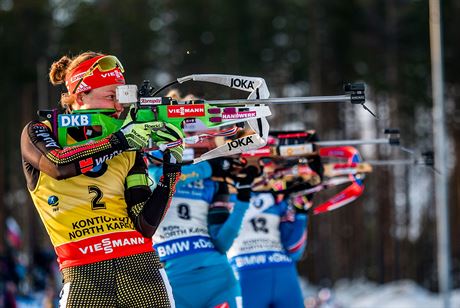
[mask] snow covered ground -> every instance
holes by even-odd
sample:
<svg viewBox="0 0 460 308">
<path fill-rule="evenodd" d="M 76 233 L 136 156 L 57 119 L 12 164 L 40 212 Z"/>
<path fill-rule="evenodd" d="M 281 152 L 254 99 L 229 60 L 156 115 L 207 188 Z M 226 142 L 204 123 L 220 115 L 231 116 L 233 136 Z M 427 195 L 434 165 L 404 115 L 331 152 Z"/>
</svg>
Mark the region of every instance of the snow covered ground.
<svg viewBox="0 0 460 308">
<path fill-rule="evenodd" d="M 308 308 L 443 308 L 442 298 L 437 294 L 432 293 L 422 288 L 412 281 L 406 280 L 393 282 L 382 285 L 363 280 L 341 280 L 336 283 L 333 289 L 321 289 L 302 280 L 302 286 L 305 297 L 305 306 Z M 44 306 L 42 305 L 44 294 L 37 293 L 27 298 L 18 298 L 18 308 L 39 308 Z M 460 289 L 452 290 L 450 301 L 450 308 L 460 307 Z"/>
<path fill-rule="evenodd" d="M 372 308 L 376 307 L 381 308 L 443 308 L 443 303 L 442 299 L 438 294 L 432 293 L 419 286 L 414 282 L 409 280 L 405 280 L 393 282 L 382 285 L 362 280 L 351 281 L 347 280 L 341 280 L 336 283 L 333 289 L 319 289 L 304 282 L 302 284 L 305 297 L 305 301 L 306 307 L 335 308 Z M 460 307 L 460 289 L 451 291 L 450 303 L 450 307 Z"/>
</svg>

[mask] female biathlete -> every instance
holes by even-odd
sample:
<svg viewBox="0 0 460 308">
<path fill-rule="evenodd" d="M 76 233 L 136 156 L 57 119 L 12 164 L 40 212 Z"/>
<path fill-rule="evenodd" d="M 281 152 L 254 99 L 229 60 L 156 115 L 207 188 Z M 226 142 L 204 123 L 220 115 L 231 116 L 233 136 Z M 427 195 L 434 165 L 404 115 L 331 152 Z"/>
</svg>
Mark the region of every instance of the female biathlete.
<svg viewBox="0 0 460 308">
<path fill-rule="evenodd" d="M 288 183 L 284 182 L 281 186 L 275 185 L 268 191 L 253 192 L 250 201 L 250 205 L 244 217 L 241 230 L 227 254 L 229 260 L 238 276 L 242 290 L 243 306 L 252 308 L 263 307 L 304 307 L 302 294 L 299 283 L 295 262 L 299 260 L 303 253 L 307 242 L 308 211 L 311 206 L 311 195 L 293 200 L 289 200 L 289 195 L 285 193 L 281 200 L 277 192 L 280 188 L 288 192 L 295 192 L 299 178 Z M 319 155 L 312 161 L 312 165 L 318 166 Z M 299 186 L 299 190 L 305 188 L 308 183 Z M 316 174 L 315 182 L 320 180 L 320 175 Z M 272 162 L 270 167 L 275 167 Z"/>
<path fill-rule="evenodd" d="M 164 127 L 155 133 L 166 143 L 182 138 L 182 132 L 171 125 L 157 122 L 137 123 L 133 120 L 135 115 L 130 112 L 120 130 L 100 137 L 104 124 L 92 126 L 85 120 L 86 125 L 70 128 L 66 132 L 66 144 L 76 144 L 64 146 L 58 142 L 56 121 L 32 121 L 25 126 L 21 138 L 21 149 L 24 171 L 31 197 L 55 248 L 64 282 L 60 302 L 60 307 L 174 307 L 171 289 L 157 254 L 153 251 L 151 237 L 156 230 L 169 205 L 181 168 L 173 162 L 181 161 L 182 145 L 164 153 L 166 162 L 163 166 L 161 179 L 153 192 L 149 189 L 145 163 L 137 150 L 147 146 L 153 127 Z M 74 122 L 82 118 L 78 111 L 87 110 L 101 119 L 119 116 L 123 109 L 117 101 L 115 94 L 116 87 L 125 83 L 122 66 L 116 57 L 92 52 L 85 52 L 73 58 L 64 56 L 52 65 L 49 75 L 52 85 L 64 83 L 69 92 L 62 94 L 61 104 Z"/>
<path fill-rule="evenodd" d="M 251 190 L 250 185 L 256 174 L 252 168 L 238 169 L 238 162 L 230 158 L 218 158 L 205 162 L 183 167 L 183 172 L 171 202 L 171 207 L 159 227 L 153 238 L 155 248 L 164 264 L 173 292 L 177 307 L 241 307 L 241 290 L 225 254 L 240 230 L 241 221 L 248 207 Z M 226 183 L 213 181 L 210 176 L 219 177 L 232 177 L 238 183 L 239 187 L 234 204 L 228 202 L 228 188 Z M 149 169 L 149 173 L 153 178 L 158 179 L 158 166 L 152 165 Z M 238 171 L 238 177 L 234 175 Z"/>
</svg>

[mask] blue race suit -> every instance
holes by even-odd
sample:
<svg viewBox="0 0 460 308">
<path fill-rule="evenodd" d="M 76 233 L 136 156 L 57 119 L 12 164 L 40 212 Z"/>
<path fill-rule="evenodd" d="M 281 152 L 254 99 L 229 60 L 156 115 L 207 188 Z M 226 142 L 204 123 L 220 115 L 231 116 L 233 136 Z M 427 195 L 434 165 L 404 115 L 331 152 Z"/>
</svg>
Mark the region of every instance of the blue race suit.
<svg viewBox="0 0 460 308">
<path fill-rule="evenodd" d="M 249 208 L 244 217 L 241 230 L 227 254 L 230 261 L 239 278 L 242 290 L 243 306 L 252 308 L 265 307 L 304 307 L 303 300 L 298 278 L 295 262 L 300 259 L 306 246 L 308 215 L 297 213 L 284 201 L 277 203 L 272 193 L 253 193 Z"/>
<path fill-rule="evenodd" d="M 197 164 L 183 167 L 181 179 L 178 183 L 169 209 L 153 238 L 155 248 L 164 264 L 170 282 L 177 307 L 241 307 L 241 290 L 225 254 L 238 234 L 244 214 L 250 203 L 236 200 L 231 210 L 232 203 L 216 201 L 219 192 L 227 190 L 227 184 L 215 182 L 209 179 L 211 175 L 211 166 L 206 162 Z M 157 174 L 161 174 L 160 168 L 151 165 L 149 172 L 154 178 L 158 178 Z"/>
</svg>

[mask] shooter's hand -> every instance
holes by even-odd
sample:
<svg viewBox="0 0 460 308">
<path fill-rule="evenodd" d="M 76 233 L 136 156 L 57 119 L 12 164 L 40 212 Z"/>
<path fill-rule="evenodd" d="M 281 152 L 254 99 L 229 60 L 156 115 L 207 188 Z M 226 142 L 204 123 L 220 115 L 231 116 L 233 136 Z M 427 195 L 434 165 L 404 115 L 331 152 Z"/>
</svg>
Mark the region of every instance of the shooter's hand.
<svg viewBox="0 0 460 308">
<path fill-rule="evenodd" d="M 237 199 L 244 202 L 249 202 L 252 190 L 252 184 L 254 180 L 259 174 L 259 170 L 254 166 L 250 165 L 239 172 L 238 175 L 234 176 L 233 179 L 236 185 L 235 186 L 237 189 Z"/>
<path fill-rule="evenodd" d="M 209 165 L 210 164 L 212 171 L 212 176 L 217 177 L 229 177 L 231 176 L 233 172 L 237 172 L 242 166 L 238 159 L 231 158 L 227 157 L 217 157 L 219 158 L 215 158 L 208 160 Z"/>
<path fill-rule="evenodd" d="M 290 197 L 290 202 L 293 206 L 297 214 L 298 213 L 308 213 L 308 211 L 312 208 L 313 204 L 312 199 L 312 194 L 308 195 L 304 195 L 300 196 Z"/>
<path fill-rule="evenodd" d="M 291 204 L 297 213 L 308 213 L 311 208 L 312 208 L 313 204 L 313 198 L 314 194 L 312 193 L 303 195 L 299 195 L 295 196 L 295 192 L 301 191 L 307 189 L 313 188 L 315 186 L 308 182 L 295 183 L 297 182 L 295 181 L 288 183 L 288 188 L 292 191 L 288 196 L 289 203 Z"/>
<path fill-rule="evenodd" d="M 130 150 L 139 150 L 148 146 L 150 137 L 152 133 L 152 131 L 161 128 L 164 124 L 158 121 L 144 122 L 136 122 L 135 118 L 135 111 L 132 107 L 128 113 L 126 118 L 120 130 L 116 134 L 123 142 L 127 144 L 127 148 Z"/>
<path fill-rule="evenodd" d="M 184 135 L 182 130 L 173 125 L 169 123 L 164 123 L 164 128 L 155 132 L 158 138 L 156 144 L 161 147 L 162 145 L 171 144 L 176 142 L 179 144 L 161 150 L 167 151 L 171 154 L 164 157 L 169 157 L 169 161 L 165 161 L 168 163 L 181 163 L 184 149 L 184 140 L 183 142 Z"/>
</svg>

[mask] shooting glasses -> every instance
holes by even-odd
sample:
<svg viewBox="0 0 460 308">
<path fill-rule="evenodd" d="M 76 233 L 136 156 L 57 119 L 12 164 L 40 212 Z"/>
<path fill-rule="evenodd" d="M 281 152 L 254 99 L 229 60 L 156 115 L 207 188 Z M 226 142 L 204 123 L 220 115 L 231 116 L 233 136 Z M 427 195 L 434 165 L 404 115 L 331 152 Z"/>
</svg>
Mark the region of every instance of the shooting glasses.
<svg viewBox="0 0 460 308">
<path fill-rule="evenodd" d="M 100 58 L 85 72 L 74 88 L 74 89 L 71 94 L 75 94 L 78 88 L 85 78 L 92 75 L 95 69 L 98 68 L 100 72 L 106 72 L 114 69 L 117 68 L 123 73 L 124 73 L 124 69 L 121 63 L 116 57 L 111 55 L 107 55 Z"/>
</svg>

